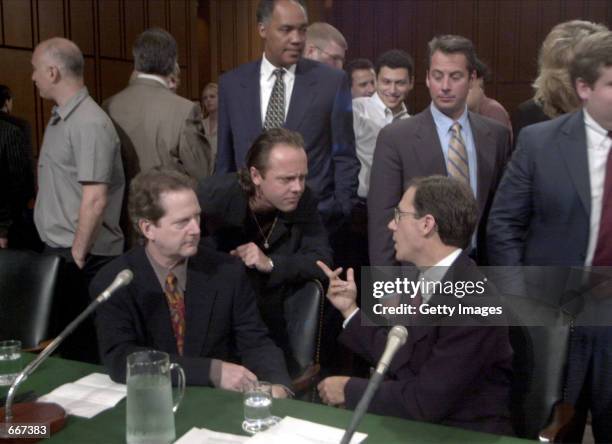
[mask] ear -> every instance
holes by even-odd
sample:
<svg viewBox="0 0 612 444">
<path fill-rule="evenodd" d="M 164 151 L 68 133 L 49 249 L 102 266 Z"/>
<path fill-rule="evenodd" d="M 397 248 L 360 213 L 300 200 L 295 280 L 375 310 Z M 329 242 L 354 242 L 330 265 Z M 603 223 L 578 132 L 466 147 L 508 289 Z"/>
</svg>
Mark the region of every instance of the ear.
<svg viewBox="0 0 612 444">
<path fill-rule="evenodd" d="M 58 83 L 61 78 L 61 74 L 59 69 L 57 66 L 53 65 L 49 65 L 47 68 L 47 74 L 52 83 Z"/>
<path fill-rule="evenodd" d="M 476 75 L 476 71 L 475 70 L 471 72 L 469 76 L 469 87 L 470 89 L 474 87 L 476 84 L 476 79 L 477 79 Z"/>
<path fill-rule="evenodd" d="M 263 180 L 263 176 L 262 175 L 258 169 L 254 167 L 250 167 L 250 170 L 249 170 L 252 182 L 257 186 L 259 186 Z"/>
<path fill-rule="evenodd" d="M 260 23 L 258 23 L 258 32 L 261 38 L 264 39 L 266 38 L 267 30 L 267 29 L 266 25 L 262 22 Z"/>
<path fill-rule="evenodd" d="M 422 226 L 421 224 L 421 226 L 425 237 L 429 237 L 436 233 L 436 223 L 435 219 L 432 215 L 428 214 L 421 219 Z"/>
<path fill-rule="evenodd" d="M 150 221 L 146 219 L 140 219 L 138 222 L 138 226 L 140 230 L 144 237 L 148 240 L 154 240 L 154 231 L 155 225 Z"/>
<path fill-rule="evenodd" d="M 307 43 L 304 48 L 304 49 L 303 53 L 305 58 L 309 58 L 312 54 L 316 48 L 315 47 L 312 43 Z"/>
<path fill-rule="evenodd" d="M 426 85 L 428 89 L 430 87 L 429 78 L 429 70 L 426 70 Z"/>
<path fill-rule="evenodd" d="M 582 101 L 587 101 L 590 97 L 592 90 L 591 86 L 581 78 L 577 78 L 575 82 L 575 88 L 578 95 Z"/>
<path fill-rule="evenodd" d="M 409 77 L 409 85 L 407 91 L 408 92 L 410 92 L 414 87 L 414 76 L 410 76 L 412 77 Z"/>
</svg>

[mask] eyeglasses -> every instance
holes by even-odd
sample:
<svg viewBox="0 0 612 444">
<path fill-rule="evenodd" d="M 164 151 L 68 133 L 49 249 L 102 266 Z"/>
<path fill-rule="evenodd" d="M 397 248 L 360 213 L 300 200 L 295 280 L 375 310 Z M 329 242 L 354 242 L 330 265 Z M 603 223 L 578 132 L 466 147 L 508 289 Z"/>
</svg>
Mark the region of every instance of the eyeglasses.
<svg viewBox="0 0 612 444">
<path fill-rule="evenodd" d="M 339 62 L 343 64 L 345 61 L 345 57 L 341 55 L 335 55 L 328 52 L 324 50 L 320 47 L 319 46 L 315 46 L 318 50 L 326 55 L 333 60 Z"/>
<path fill-rule="evenodd" d="M 402 216 L 408 215 L 412 215 L 413 217 L 418 218 L 418 213 L 412 212 L 402 211 L 398 208 L 400 207 L 395 207 L 394 210 L 394 222 L 399 225 L 399 222 Z"/>
</svg>

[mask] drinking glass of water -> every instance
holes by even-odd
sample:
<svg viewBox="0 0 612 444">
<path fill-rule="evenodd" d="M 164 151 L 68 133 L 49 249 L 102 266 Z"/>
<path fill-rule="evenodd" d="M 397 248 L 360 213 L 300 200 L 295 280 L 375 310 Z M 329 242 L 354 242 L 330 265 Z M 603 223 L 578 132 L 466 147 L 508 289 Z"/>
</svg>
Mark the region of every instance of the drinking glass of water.
<svg viewBox="0 0 612 444">
<path fill-rule="evenodd" d="M 0 341 L 0 386 L 10 386 L 21 371 L 21 342 L 18 340 L 6 340 L 4 341 Z"/>
<path fill-rule="evenodd" d="M 126 437 L 127 444 L 170 444 L 176 439 L 174 416 L 185 392 L 185 375 L 179 364 L 169 362 L 169 354 L 158 351 L 144 351 L 130 354 L 127 359 L 127 366 Z M 178 374 L 179 395 L 177 400 L 173 405 L 171 381 L 170 375 L 172 370 L 177 370 Z"/>
<path fill-rule="evenodd" d="M 272 399 L 272 383 L 262 381 L 258 381 L 248 385 L 244 390 L 244 420 L 242 424 L 243 430 L 253 434 L 267 429 L 279 422 L 281 419 L 271 414 Z"/>
</svg>

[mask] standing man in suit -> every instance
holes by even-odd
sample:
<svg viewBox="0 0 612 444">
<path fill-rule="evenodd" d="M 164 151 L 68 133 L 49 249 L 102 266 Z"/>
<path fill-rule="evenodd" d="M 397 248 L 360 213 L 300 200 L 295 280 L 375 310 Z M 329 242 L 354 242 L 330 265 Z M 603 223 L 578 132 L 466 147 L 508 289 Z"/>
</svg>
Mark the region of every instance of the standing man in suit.
<svg viewBox="0 0 612 444">
<path fill-rule="evenodd" d="M 508 409 L 512 354 L 507 327 L 488 327 L 471 320 L 467 326 L 410 325 L 407 343 L 399 349 L 369 407 L 369 412 L 493 433 L 512 434 Z M 479 210 L 471 190 L 465 181 L 439 176 L 411 180 L 388 225 L 393 237 L 397 260 L 412 263 L 422 271 L 419 280 L 431 282 L 475 282 L 484 279 L 466 253 L 478 218 Z M 388 327 L 362 326 L 362 314 L 356 303 L 357 296 L 353 268 L 348 269 L 346 282 L 338 277 L 342 269 L 332 270 L 318 262 L 331 281 L 327 296 L 345 319 L 340 340 L 373 364 L 379 361 L 385 347 Z M 368 381 L 362 378 L 343 376 L 332 376 L 323 380 L 318 387 L 322 400 L 329 405 L 344 404 L 353 410 L 365 391 Z M 421 303 L 432 305 L 444 301 L 439 294 L 428 295 L 422 292 Z"/>
<path fill-rule="evenodd" d="M 305 140 L 309 174 L 307 184 L 319 202 L 318 208 L 327 229 L 332 234 L 349 218 L 356 195 L 359 164 L 356 156 L 352 120 L 351 95 L 345 73 L 317 62 L 301 58 L 304 47 L 307 24 L 307 16 L 302 0 L 261 0 L 257 10 L 258 30 L 264 42 L 264 53 L 261 60 L 242 65 L 221 77 L 219 91 L 219 113 L 217 173 L 233 172 L 244 166 L 246 154 L 252 143 L 263 130 L 275 127 L 283 127 L 299 132 Z"/>
<path fill-rule="evenodd" d="M 130 217 L 145 242 L 144 246 L 135 247 L 102 269 L 91 285 L 91 295 L 97 295 L 112 282 L 118 272 L 126 268 L 133 271 L 135 280 L 98 309 L 96 320 L 102 358 L 113 380 L 124 382 L 126 374 L 126 358 L 130 353 L 151 348 L 169 353 L 172 361 L 180 363 L 185 371 L 187 385 L 210 385 L 230 390 L 241 390 L 244 385 L 261 378 L 276 384 L 273 394 L 284 397 L 286 393 L 280 385 L 288 386 L 290 382 L 282 353 L 272 342 L 258 314 L 255 298 L 241 264 L 227 255 L 199 249 L 200 231 L 200 208 L 195 191 L 195 181 L 176 171 L 155 168 L 139 174 L 131 184 L 129 200 Z M 240 364 L 230 362 L 238 357 Z"/>
<path fill-rule="evenodd" d="M 574 58 L 569 67 L 572 81 L 583 106 L 581 110 L 524 128 L 519 135 L 516 151 L 501 182 L 490 213 L 488 228 L 489 259 L 492 265 L 583 266 L 612 266 L 612 108 L 612 32 L 600 31 L 585 37 L 577 44 Z M 593 432 L 596 442 L 612 442 L 612 375 L 610 371 L 612 356 L 612 327 L 576 327 L 572 333 L 568 360 L 567 401 L 574 403 L 578 411 L 579 435 L 575 438 L 580 439 L 587 409 L 591 408 Z"/>
<path fill-rule="evenodd" d="M 480 220 L 476 242 L 479 254 L 484 251 L 484 228 L 488 209 L 510 152 L 510 136 L 508 130 L 496 122 L 469 112 L 466 105 L 467 95 L 475 80 L 476 55 L 472 42 L 464 37 L 452 35 L 436 36 L 429 44 L 429 54 L 426 81 L 432 101 L 428 108 L 415 116 L 389 125 L 382 129 L 377 140 L 373 161 L 368 198 L 368 223 L 370 264 L 374 266 L 392 265 L 396 264 L 391 234 L 386 229 L 386 225 L 408 184 L 412 178 L 437 174 L 453 176 L 469 185 L 478 201 Z"/>
<path fill-rule="evenodd" d="M 157 166 L 173 169 L 198 179 L 208 176 L 212 170 L 212 154 L 204 133 L 200 108 L 197 104 L 177 95 L 170 89 L 177 66 L 177 45 L 174 37 L 163 29 L 151 28 L 140 34 L 133 46 L 134 64 L 135 73 L 126 88 L 105 101 L 104 106 L 115 124 L 121 138 L 122 150 L 128 183 L 140 171 L 144 171 Z"/>
</svg>

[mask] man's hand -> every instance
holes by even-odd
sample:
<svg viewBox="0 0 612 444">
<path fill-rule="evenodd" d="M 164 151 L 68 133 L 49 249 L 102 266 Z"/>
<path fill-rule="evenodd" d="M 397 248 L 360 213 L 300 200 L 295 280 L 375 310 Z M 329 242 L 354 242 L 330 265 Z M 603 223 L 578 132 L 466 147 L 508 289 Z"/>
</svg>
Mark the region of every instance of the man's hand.
<svg viewBox="0 0 612 444">
<path fill-rule="evenodd" d="M 342 268 L 338 268 L 333 271 L 325 264 L 318 260 L 317 264 L 329 279 L 329 287 L 326 296 L 335 308 L 339 310 L 345 319 L 349 317 L 357 308 L 356 302 L 357 294 L 357 290 L 354 278 L 354 272 L 352 268 L 349 268 L 346 274 L 347 278 L 346 282 L 338 277 L 342 272 Z"/>
<path fill-rule="evenodd" d="M 347 376 L 335 376 L 326 378 L 317 385 L 319 395 L 324 403 L 330 405 L 340 405 L 345 403 L 344 389 L 347 383 L 350 378 Z"/>
<path fill-rule="evenodd" d="M 1 247 L 3 249 L 8 248 L 8 238 L 2 237 L 0 237 L 0 249 Z"/>
<path fill-rule="evenodd" d="M 279 399 L 283 399 L 288 397 L 288 393 L 284 386 L 280 385 L 272 385 L 272 394 L 273 398 Z"/>
<path fill-rule="evenodd" d="M 220 388 L 233 391 L 242 391 L 243 388 L 257 381 L 257 377 L 251 372 L 243 366 L 227 362 L 221 362 L 221 369 Z"/>
<path fill-rule="evenodd" d="M 259 272 L 266 273 L 271 273 L 273 267 L 270 258 L 266 256 L 256 244 L 252 242 L 238 246 L 236 249 L 230 251 L 231 255 L 238 257 L 242 260 L 247 267 L 252 268 L 256 268 Z"/>
<path fill-rule="evenodd" d="M 71 254 L 73 259 L 75 263 L 79 269 L 83 269 L 84 265 L 85 265 L 86 259 L 84 258 L 77 257 L 74 248 L 71 249 Z"/>
</svg>

